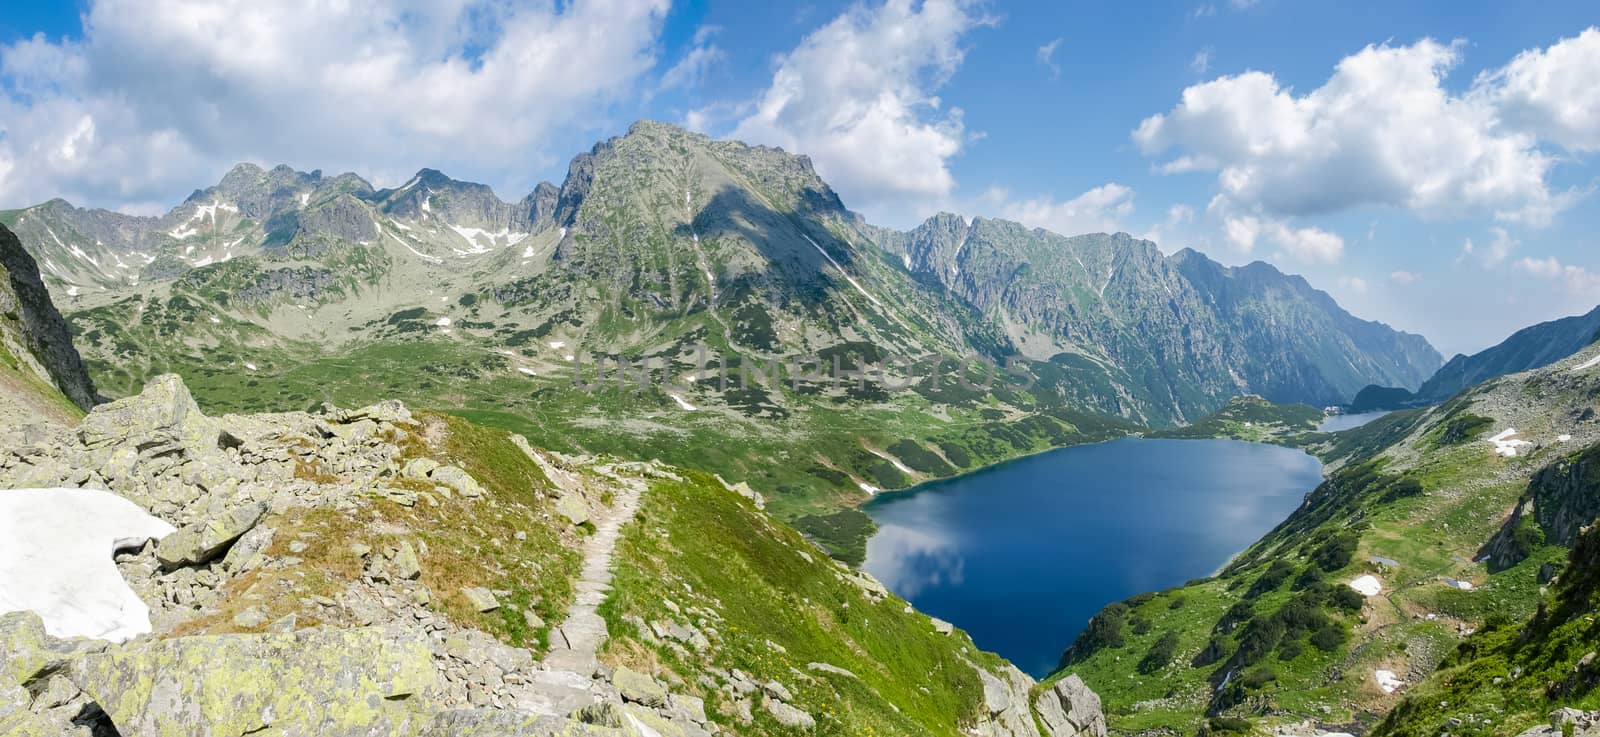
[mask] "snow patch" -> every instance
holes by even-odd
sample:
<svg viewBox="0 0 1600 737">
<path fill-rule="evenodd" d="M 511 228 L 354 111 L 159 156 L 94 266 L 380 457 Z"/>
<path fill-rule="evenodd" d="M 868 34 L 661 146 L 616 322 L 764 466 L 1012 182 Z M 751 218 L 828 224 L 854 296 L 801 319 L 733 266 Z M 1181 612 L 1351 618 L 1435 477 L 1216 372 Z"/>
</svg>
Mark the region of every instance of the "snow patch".
<svg viewBox="0 0 1600 737">
<path fill-rule="evenodd" d="M 883 306 L 877 299 L 870 294 L 847 272 L 823 248 L 807 235 L 803 234 L 801 235 L 814 246 L 825 259 L 837 269 L 838 269 L 845 279 L 861 294 L 875 305 L 881 307 Z"/>
<path fill-rule="evenodd" d="M 1600 366 L 1600 355 L 1596 355 L 1596 356 L 1571 370 L 1575 372 L 1587 370 L 1596 366 Z"/>
<path fill-rule="evenodd" d="M 1558 436 L 1558 442 L 1562 443 L 1566 443 L 1571 441 L 1572 437 L 1570 434 L 1562 434 Z"/>
<path fill-rule="evenodd" d="M 558 350 L 562 348 L 567 344 L 563 341 L 552 341 L 547 344 L 552 349 Z"/>
<path fill-rule="evenodd" d="M 80 291 L 79 287 L 75 286 L 71 286 L 66 290 L 66 294 L 70 297 L 75 297 L 79 295 Z"/>
<path fill-rule="evenodd" d="M 1509 428 L 1492 437 L 1486 441 L 1493 445 L 1496 454 L 1509 458 L 1518 456 L 1518 448 L 1532 445 L 1530 441 L 1516 439 L 1517 432 L 1516 428 Z"/>
<path fill-rule="evenodd" d="M 442 328 L 449 328 L 452 324 L 452 320 L 448 317 L 440 317 L 435 321 L 434 326 Z"/>
<path fill-rule="evenodd" d="M 216 316 L 210 316 L 209 319 L 211 323 L 216 324 L 221 324 L 222 320 Z"/>
<path fill-rule="evenodd" d="M 1442 581 L 1448 586 L 1463 591 L 1471 591 L 1475 588 L 1473 584 L 1469 582 L 1460 580 L 1446 578 Z"/>
<path fill-rule="evenodd" d="M 1382 585 L 1379 579 L 1374 576 L 1369 574 L 1357 578 L 1348 584 L 1351 588 L 1366 597 L 1370 597 L 1377 596 L 1382 590 Z"/>
<path fill-rule="evenodd" d="M 1379 669 L 1374 671 L 1374 676 L 1378 686 L 1384 693 L 1388 694 L 1392 693 L 1406 685 L 1404 681 L 1399 679 L 1393 671 Z"/>
<path fill-rule="evenodd" d="M 884 452 L 869 448 L 869 452 L 891 463 L 896 469 L 909 476 L 916 476 L 915 472 L 904 464 L 898 459 Z"/>
<path fill-rule="evenodd" d="M 258 370 L 257 364 L 246 362 L 244 365 L 247 370 L 254 372 Z"/>
<path fill-rule="evenodd" d="M 423 253 L 413 248 L 409 244 L 390 233 L 390 237 L 401 244 L 408 251 L 424 260 L 426 262 L 436 264 L 441 264 L 445 261 L 442 258 Z"/>
<path fill-rule="evenodd" d="M 518 367 L 517 371 L 523 374 L 530 376 L 534 376 L 537 374 L 533 369 L 525 367 Z"/>
<path fill-rule="evenodd" d="M 0 491 L 0 613 L 29 610 L 39 614 L 49 635 L 60 638 L 83 637 L 120 642 L 152 631 L 148 609 L 123 578 L 112 559 L 114 551 L 141 546 L 150 539 L 160 539 L 175 531 L 171 525 L 150 515 L 132 502 L 105 491 L 57 488 Z"/>
<path fill-rule="evenodd" d="M 681 396 L 675 393 L 669 394 L 669 396 L 683 409 L 687 411 L 696 411 L 698 408 L 688 402 Z"/>
</svg>

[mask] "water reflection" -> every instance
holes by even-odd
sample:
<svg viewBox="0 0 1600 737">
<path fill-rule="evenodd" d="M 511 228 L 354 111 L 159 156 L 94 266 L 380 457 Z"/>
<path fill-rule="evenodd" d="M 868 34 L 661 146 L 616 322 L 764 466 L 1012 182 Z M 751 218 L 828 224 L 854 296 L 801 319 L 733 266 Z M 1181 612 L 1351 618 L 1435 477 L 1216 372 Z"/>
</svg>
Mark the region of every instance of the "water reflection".
<svg viewBox="0 0 1600 737">
<path fill-rule="evenodd" d="M 1210 574 L 1234 554 L 1281 521 L 1320 480 L 1320 464 L 1308 455 L 1284 448 L 1231 441 L 1130 440 L 1054 451 L 879 500 L 866 509 L 882 528 L 869 543 L 865 569 L 920 608 L 970 631 L 980 646 L 1003 654 L 1034 675 L 1046 673 L 1090 616 L 1106 603 Z"/>
</svg>

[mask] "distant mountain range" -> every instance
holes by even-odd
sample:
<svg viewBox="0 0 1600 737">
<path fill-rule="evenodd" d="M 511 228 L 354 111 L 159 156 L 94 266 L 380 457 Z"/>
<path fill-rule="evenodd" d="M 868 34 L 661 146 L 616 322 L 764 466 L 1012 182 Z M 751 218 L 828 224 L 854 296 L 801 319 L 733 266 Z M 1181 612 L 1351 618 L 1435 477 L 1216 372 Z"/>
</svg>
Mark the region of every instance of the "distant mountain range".
<svg viewBox="0 0 1600 737">
<path fill-rule="evenodd" d="M 1600 306 L 1588 313 L 1536 324 L 1518 331 L 1497 345 L 1473 355 L 1457 354 L 1414 392 L 1399 387 L 1374 385 L 1363 388 L 1349 406 L 1352 411 L 1368 411 L 1420 406 L 1439 403 L 1449 399 L 1463 390 L 1493 378 L 1544 367 L 1566 357 L 1600 339 Z"/>
<path fill-rule="evenodd" d="M 1245 393 L 1284 403 L 1339 404 L 1370 383 L 1417 387 L 1442 361 L 1423 338 L 1355 318 L 1322 292 L 1261 262 L 1228 269 L 1189 249 L 1165 256 L 1155 244 L 1122 234 L 1067 237 L 1005 221 L 940 215 L 907 232 L 873 226 L 845 206 L 804 156 L 704 136 L 648 120 L 574 158 L 561 185 L 544 183 L 512 203 L 487 188 L 425 169 L 399 187 L 379 190 L 358 176 L 240 165 L 162 217 L 136 217 L 54 201 L 0 215 L 34 255 L 102 391 L 130 394 L 159 372 L 182 372 L 201 403 L 219 410 L 307 408 L 330 400 L 349 407 L 389 397 L 466 414 L 523 432 L 546 447 L 660 458 L 788 492 L 773 503 L 790 517 L 855 505 L 879 488 L 897 488 L 1027 452 L 1197 419 Z M 928 362 L 890 371 L 910 387 L 893 393 L 877 385 L 805 379 L 725 388 L 706 382 L 670 390 L 575 392 L 572 364 L 622 357 L 687 377 L 701 346 L 735 364 L 811 357 L 849 369 L 894 358 Z M 933 360 L 988 359 L 1030 379 L 971 389 L 930 380 Z M 857 527 L 834 520 L 811 530 Z"/>
</svg>

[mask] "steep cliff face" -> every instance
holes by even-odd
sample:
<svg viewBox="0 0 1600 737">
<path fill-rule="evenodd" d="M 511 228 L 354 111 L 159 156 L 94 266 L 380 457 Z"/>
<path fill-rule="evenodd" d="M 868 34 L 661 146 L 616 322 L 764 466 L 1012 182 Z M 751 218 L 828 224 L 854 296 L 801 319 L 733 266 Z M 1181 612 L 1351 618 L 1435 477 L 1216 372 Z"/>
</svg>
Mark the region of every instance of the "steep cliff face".
<svg viewBox="0 0 1600 737">
<path fill-rule="evenodd" d="M 1534 546 L 1541 542 L 1566 546 L 1574 545 L 1583 528 L 1600 516 L 1600 444 L 1554 461 L 1534 475 L 1519 503 L 1497 535 L 1484 547 L 1481 557 L 1487 558 L 1491 570 L 1504 570 L 1526 559 Z"/>
<path fill-rule="evenodd" d="M 73 344 L 68 326 L 51 301 L 36 264 L 13 233 L 0 225 L 0 362 L 24 375 L 29 375 L 54 387 L 76 406 L 86 410 L 96 403 L 97 393 Z"/>
</svg>

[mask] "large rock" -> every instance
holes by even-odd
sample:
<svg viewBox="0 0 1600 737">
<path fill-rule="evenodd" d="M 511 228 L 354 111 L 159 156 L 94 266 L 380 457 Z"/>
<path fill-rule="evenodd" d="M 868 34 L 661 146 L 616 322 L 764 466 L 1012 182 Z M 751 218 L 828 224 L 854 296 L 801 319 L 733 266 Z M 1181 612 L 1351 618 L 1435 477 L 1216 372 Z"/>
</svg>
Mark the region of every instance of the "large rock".
<svg viewBox="0 0 1600 737">
<path fill-rule="evenodd" d="M 449 488 L 467 498 L 474 498 L 482 496 L 484 492 L 481 486 L 465 471 L 455 466 L 445 465 L 432 470 L 430 477 L 432 481 Z"/>
<path fill-rule="evenodd" d="M 30 611 L 23 611 L 0 615 L 0 687 L 11 685 L 26 685 L 51 668 L 56 656 L 48 647 L 48 639 L 43 622 L 38 615 Z"/>
<path fill-rule="evenodd" d="M 809 713 L 773 698 L 769 697 L 763 700 L 764 709 L 777 721 L 786 726 L 807 730 L 815 729 L 815 719 Z"/>
<path fill-rule="evenodd" d="M 574 526 L 581 525 L 590 519 L 588 509 L 581 496 L 577 494 L 568 494 L 557 499 L 556 510 Z"/>
<path fill-rule="evenodd" d="M 72 667 L 72 680 L 104 709 L 123 737 L 235 737 L 264 731 L 277 737 L 335 737 L 405 733 L 424 725 L 422 695 L 435 686 L 436 676 L 427 642 L 419 635 L 405 631 L 369 628 L 339 631 L 304 631 L 292 634 L 199 636 L 137 642 L 80 660 Z"/>
<path fill-rule="evenodd" d="M 268 505 L 262 501 L 236 508 L 220 517 L 195 523 L 184 527 L 162 539 L 156 550 L 156 557 L 165 566 L 173 568 L 207 562 L 227 550 L 228 546 L 255 527 L 268 511 Z"/>
<path fill-rule="evenodd" d="M 1074 735 L 1084 735 L 1088 737 L 1106 737 L 1107 727 L 1100 699 L 1076 674 L 1070 674 L 1050 688 L 1043 690 L 1036 700 L 1035 707 L 1049 734 L 1053 737 L 1070 737 Z"/>
<path fill-rule="evenodd" d="M 613 683 L 624 700 L 654 708 L 665 708 L 668 703 L 668 693 L 666 688 L 653 678 L 625 667 L 617 668 L 613 676 Z"/>
<path fill-rule="evenodd" d="M 176 375 L 168 374 L 154 378 L 139 395 L 118 400 L 98 407 L 85 418 L 79 428 L 80 437 L 84 445 L 90 448 L 113 445 L 129 440 L 145 442 L 157 439 L 181 440 L 185 438 L 189 417 L 203 417 L 181 378 Z"/>
</svg>

